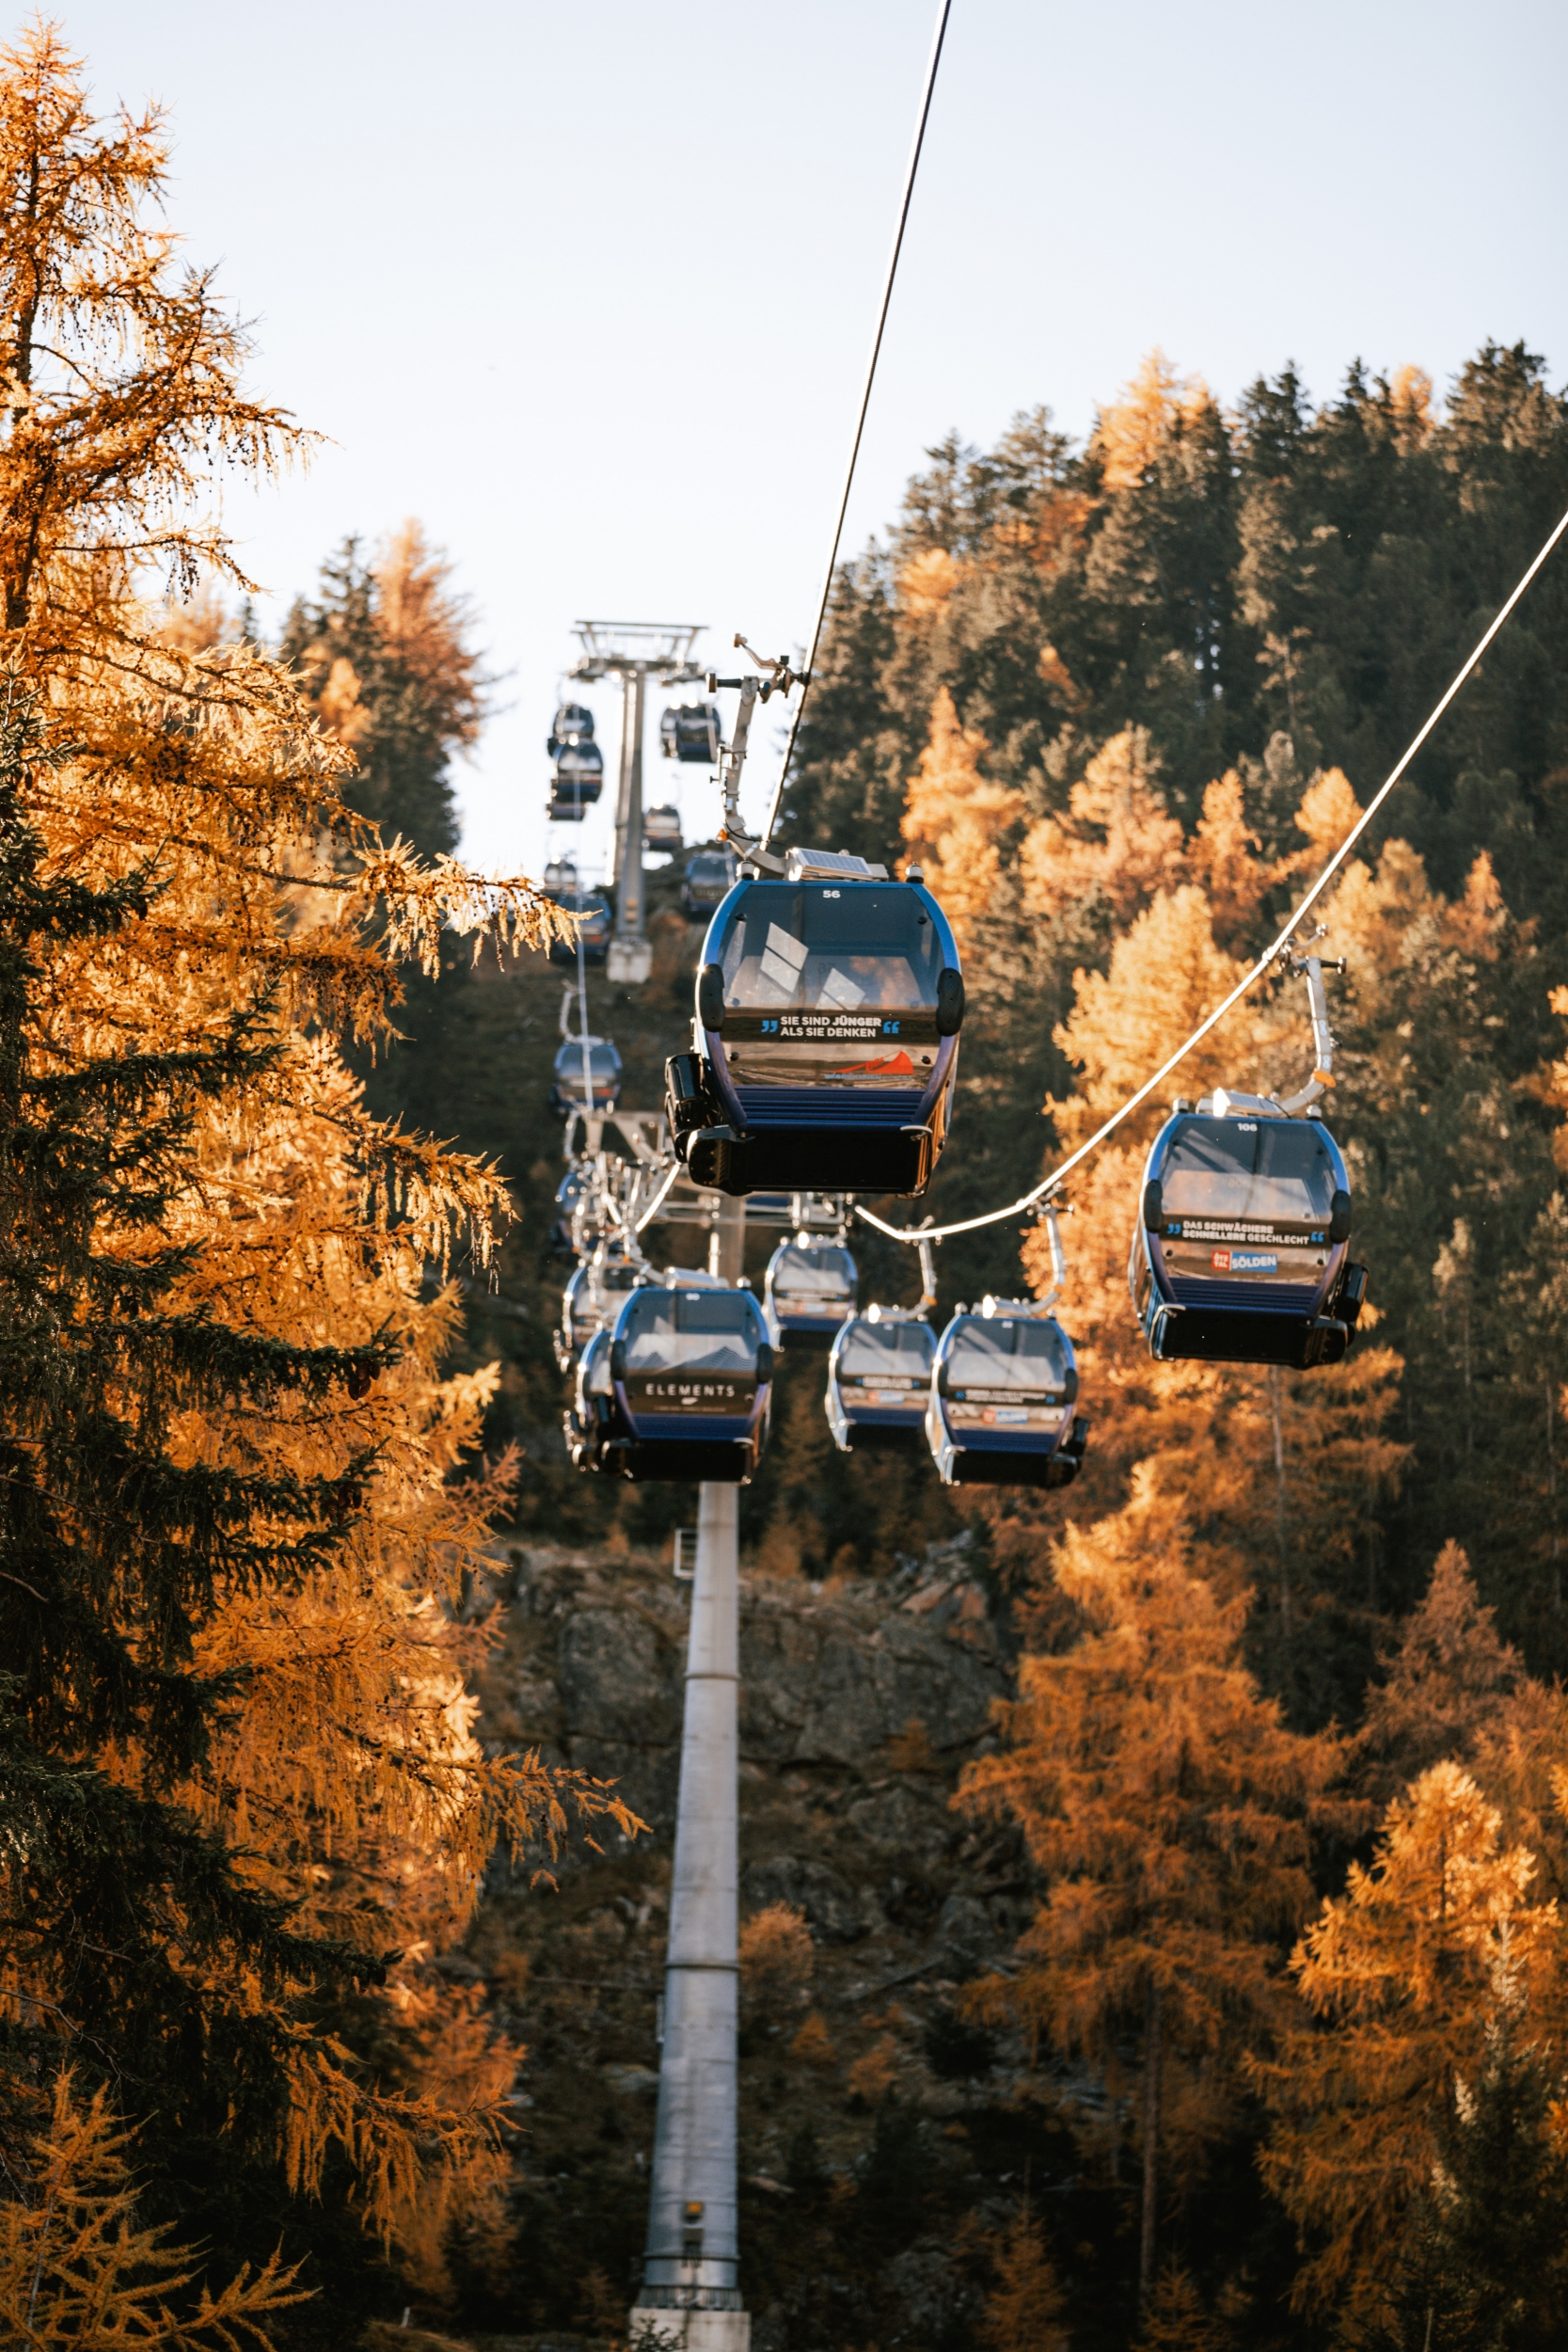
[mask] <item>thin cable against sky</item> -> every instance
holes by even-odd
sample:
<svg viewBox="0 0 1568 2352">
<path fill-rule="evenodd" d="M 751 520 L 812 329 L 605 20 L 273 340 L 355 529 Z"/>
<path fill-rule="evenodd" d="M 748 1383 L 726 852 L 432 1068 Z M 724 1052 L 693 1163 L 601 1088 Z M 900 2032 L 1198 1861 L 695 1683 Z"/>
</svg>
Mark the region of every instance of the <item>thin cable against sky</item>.
<svg viewBox="0 0 1568 2352">
<path fill-rule="evenodd" d="M 804 666 L 800 702 L 796 707 L 781 769 L 760 840 L 763 850 L 768 846 L 781 806 L 823 630 L 846 519 L 884 336 L 951 8 L 951 0 L 939 0 L 938 15 L 881 299 L 811 641 Z"/>
</svg>

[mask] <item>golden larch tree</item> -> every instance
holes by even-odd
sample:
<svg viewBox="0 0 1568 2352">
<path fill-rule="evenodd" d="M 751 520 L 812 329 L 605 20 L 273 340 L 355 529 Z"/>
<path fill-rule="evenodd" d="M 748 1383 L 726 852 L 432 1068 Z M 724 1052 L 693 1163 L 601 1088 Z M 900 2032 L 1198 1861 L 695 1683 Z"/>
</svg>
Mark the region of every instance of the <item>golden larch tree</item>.
<svg viewBox="0 0 1568 2352">
<path fill-rule="evenodd" d="M 1563 1977 L 1562 1924 L 1554 1904 L 1533 1901 L 1534 1859 L 1525 1848 L 1504 1842 L 1500 1814 L 1457 1762 L 1434 1765 L 1388 1805 L 1370 1864 L 1352 1864 L 1344 1896 L 1327 1900 L 1293 1954 L 1292 1968 L 1307 2015 L 1269 2057 L 1253 2060 L 1253 2079 L 1276 2120 L 1262 2160 L 1265 2180 L 1296 2222 L 1307 2256 L 1293 2291 L 1298 2309 L 1370 2310 L 1376 2302 L 1383 2269 L 1414 2196 L 1431 2178 L 1446 2106 L 1485 2063 L 1488 2026 L 1503 2006 L 1522 2005 L 1543 2035 L 1560 2032 Z"/>
<path fill-rule="evenodd" d="M 1018 1948 L 1018 1975 L 986 1981 L 975 1998 L 1062 2053 L 1087 2053 L 1114 2075 L 1120 2047 L 1137 2046 L 1141 2074 L 1136 2102 L 1143 2170 L 1140 2272 L 1145 2297 L 1153 2290 L 1163 2151 L 1182 2150 L 1190 2169 L 1232 2113 L 1247 2039 L 1267 2036 L 1288 2010 L 1284 1963 L 1291 1934 L 1311 1906 L 1310 1851 L 1314 1820 L 1337 1818 L 1326 1795 L 1341 1761 L 1337 1741 L 1291 1733 L 1241 1660 L 1246 1597 L 1224 1603 L 1192 1564 L 1188 1539 L 1142 1501 L 1134 1479 L 1134 1502 L 1113 1520 L 1067 1529 L 1053 1553 L 1056 1583 L 1085 1623 L 1082 1637 L 1061 1652 L 1021 1660 L 1018 1700 L 998 1707 L 1004 1748 L 966 1771 L 958 1801 L 967 1811 L 1014 1819 L 1050 1891 Z"/>
<path fill-rule="evenodd" d="M 1117 399 L 1100 409 L 1089 447 L 1100 457 L 1104 486 L 1111 491 L 1132 489 L 1144 481 L 1171 439 L 1197 422 L 1213 399 L 1200 377 L 1181 377 L 1158 345 L 1148 354 Z"/>
<path fill-rule="evenodd" d="M 459 2194 L 476 2210 L 491 2195 L 515 2053 L 425 1965 L 467 1922 L 497 1840 L 538 1864 L 578 1815 L 627 1820 L 604 1792 L 477 1744 L 467 1677 L 479 1642 L 453 1607 L 508 1485 L 509 1466 L 453 1482 L 474 1456 L 495 1373 L 445 1374 L 459 1302 L 438 1279 L 459 1248 L 482 1269 L 508 1200 L 495 1169 L 371 1118 L 338 1042 L 386 1035 L 408 958 L 431 970 L 452 931 L 542 939 L 554 920 L 531 884 L 384 846 L 341 797 L 349 764 L 277 666 L 137 595 L 242 578 L 221 531 L 190 520 L 214 462 L 263 470 L 303 446 L 291 419 L 242 390 L 247 338 L 145 213 L 165 188 L 168 158 L 156 115 L 95 122 L 77 62 L 45 25 L 0 57 L 1 236 L 10 386 L 0 444 L 0 571 L 10 670 L 0 766 L 0 1186 L 5 1192 L 0 1414 L 9 1571 L 0 1581 L 1 1736 L 13 1835 L 1 1878 L 10 2178 L 37 2183 L 43 2159 L 17 2132 L 69 2061 L 147 2118 L 137 2161 L 157 2168 L 160 2138 L 280 2170 L 300 2193 L 345 2162 L 369 2225 L 412 2247 Z M 415 652 L 440 634 L 439 593 L 425 554 L 404 543 L 392 600 Z M 331 1998 L 356 1983 L 385 2016 L 388 2062 L 370 2068 L 330 2030 Z"/>
<path fill-rule="evenodd" d="M 909 785 L 901 832 L 953 926 L 962 947 L 974 922 L 993 910 L 1002 877 L 1002 845 L 1024 816 L 1022 793 L 985 778 L 979 764 L 988 748 L 984 735 L 961 725 L 949 690 L 942 688 L 932 707 L 929 742 Z"/>
</svg>

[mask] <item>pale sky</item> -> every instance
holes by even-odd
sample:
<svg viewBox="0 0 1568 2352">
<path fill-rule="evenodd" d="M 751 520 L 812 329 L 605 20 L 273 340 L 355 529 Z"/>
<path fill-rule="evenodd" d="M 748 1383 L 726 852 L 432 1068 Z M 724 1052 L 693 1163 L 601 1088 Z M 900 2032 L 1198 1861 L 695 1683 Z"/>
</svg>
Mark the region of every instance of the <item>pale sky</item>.
<svg viewBox="0 0 1568 2352">
<path fill-rule="evenodd" d="M 257 328 L 256 386 L 331 438 L 309 473 L 225 509 L 276 616 L 348 532 L 372 540 L 413 514 L 451 553 L 502 686 L 483 745 L 456 773 L 470 856 L 537 873 L 546 853 L 545 737 L 579 615 L 703 622 L 719 666 L 737 628 L 767 651 L 800 644 L 810 630 L 935 13 L 934 0 L 451 0 L 436 10 L 395 0 L 276 0 L 262 12 L 201 0 L 78 0 L 59 12 L 103 105 L 156 96 L 170 108 L 176 154 L 169 220 Z M 1124 0 L 1121 6 L 957 0 L 845 545 L 852 550 L 889 520 L 924 449 L 951 426 L 983 445 L 1021 408 L 1043 402 L 1078 437 L 1154 343 L 1227 399 L 1291 358 L 1321 400 L 1358 355 L 1375 371 L 1416 360 L 1443 386 L 1484 337 L 1526 342 L 1568 374 L 1567 150 L 1558 114 L 1568 64 L 1568 11 L 1548 0 L 1319 0 L 1310 11 L 1249 0 Z M 695 768 L 678 771 L 689 836 L 717 823 L 717 792 Z M 613 773 L 616 696 L 596 689 L 603 740 Z M 753 761 L 748 806 L 763 805 L 777 755 Z M 650 757 L 647 797 L 660 799 L 673 771 Z M 603 812 L 583 847 L 603 855 Z"/>
</svg>

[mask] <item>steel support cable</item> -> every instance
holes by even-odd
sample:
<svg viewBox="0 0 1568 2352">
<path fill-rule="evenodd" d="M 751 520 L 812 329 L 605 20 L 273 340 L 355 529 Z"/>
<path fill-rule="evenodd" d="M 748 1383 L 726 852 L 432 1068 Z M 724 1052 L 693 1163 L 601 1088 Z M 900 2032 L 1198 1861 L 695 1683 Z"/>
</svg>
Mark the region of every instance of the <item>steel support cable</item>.
<svg viewBox="0 0 1568 2352">
<path fill-rule="evenodd" d="M 1269 946 L 1227 996 L 1159 1069 L 1083 1144 L 1028 1193 L 1002 1209 L 944 1226 L 909 1229 L 893 1226 L 857 1204 L 855 1215 L 869 1226 L 910 1246 L 983 1228 L 1024 1212 L 1050 1194 L 1134 1112 L 1271 967 L 1332 880 L 1513 612 L 1568 528 L 1567 512 L 1560 517 L 1506 600 L 1365 811 Z"/>
<path fill-rule="evenodd" d="M 682 1164 L 678 1160 L 673 1163 L 650 1205 L 638 1218 L 631 1231 L 634 1235 L 640 1234 L 649 1223 L 653 1221 L 678 1176 L 684 1171 Z"/>
<path fill-rule="evenodd" d="M 829 606 L 838 554 L 887 321 L 952 1 L 939 0 L 937 20 L 876 327 L 812 638 L 803 671 L 800 698 L 796 707 L 780 772 L 759 846 L 767 849 L 777 819 L 795 749 Z"/>
</svg>

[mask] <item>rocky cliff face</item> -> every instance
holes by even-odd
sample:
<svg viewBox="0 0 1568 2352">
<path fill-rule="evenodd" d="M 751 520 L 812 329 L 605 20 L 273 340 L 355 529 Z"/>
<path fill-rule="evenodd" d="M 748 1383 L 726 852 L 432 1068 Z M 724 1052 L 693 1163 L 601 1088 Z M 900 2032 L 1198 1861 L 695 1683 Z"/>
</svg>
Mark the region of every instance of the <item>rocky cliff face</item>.
<svg viewBox="0 0 1568 2352">
<path fill-rule="evenodd" d="M 1022 2044 L 960 2014 L 958 1988 L 979 1973 L 1002 1969 L 1034 1910 L 1022 1850 L 1010 1834 L 953 1808 L 961 1766 L 993 1741 L 991 1704 L 1009 1685 L 1005 1642 L 962 1536 L 892 1581 L 823 1587 L 759 1577 L 743 1581 L 741 1650 L 741 1917 L 784 1903 L 804 1915 L 811 1949 L 754 1971 L 742 1992 L 743 2275 L 759 2352 L 870 2342 L 969 2343 L 978 2304 L 986 2233 L 1031 2179 L 1068 2191 L 1069 2158 L 1024 2099 Z M 639 2274 L 657 2085 L 657 2015 L 679 1754 L 688 1593 L 664 1562 L 535 1548 L 508 1555 L 481 1729 L 498 1746 L 538 1745 L 546 1756 L 615 1782 L 648 1831 L 596 1856 L 578 1844 L 558 1867 L 555 1892 L 493 1885 L 459 1968 L 482 1976 L 507 2026 L 531 2045 L 519 2087 L 524 2134 L 516 2172 L 518 2224 L 510 2278 L 496 2295 L 466 2294 L 469 2327 L 610 2334 L 620 2328 Z"/>
</svg>

